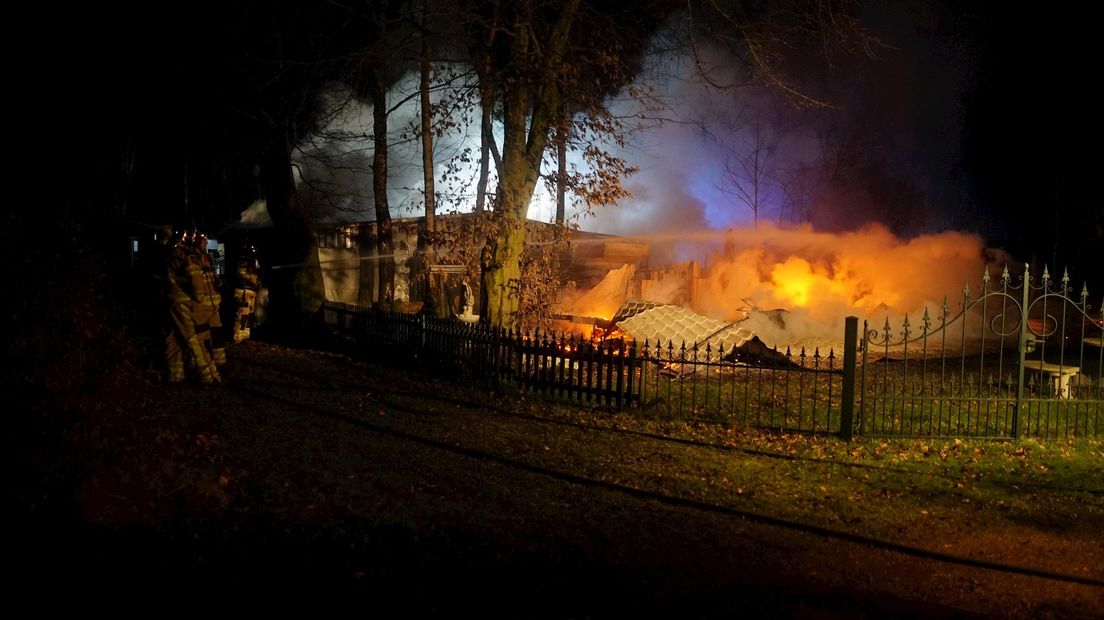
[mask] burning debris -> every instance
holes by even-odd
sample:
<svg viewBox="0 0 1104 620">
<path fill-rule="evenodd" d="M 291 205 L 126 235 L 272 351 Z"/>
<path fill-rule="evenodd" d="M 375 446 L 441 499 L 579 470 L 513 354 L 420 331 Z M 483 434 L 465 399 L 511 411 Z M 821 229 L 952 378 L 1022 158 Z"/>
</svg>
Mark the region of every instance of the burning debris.
<svg viewBox="0 0 1104 620">
<path fill-rule="evenodd" d="M 588 338 L 605 342 L 616 340 L 634 341 L 641 351 L 646 345 L 652 355 L 673 359 L 693 357 L 701 361 L 733 361 L 775 366 L 793 365 L 784 354 L 769 346 L 751 331 L 739 325 L 704 316 L 682 306 L 638 299 L 630 299 L 620 306 L 610 320 L 576 316 L 563 318 L 573 321 L 576 326 L 583 325 L 591 326 Z"/>
<path fill-rule="evenodd" d="M 756 335 L 772 349 L 813 352 L 842 351 L 843 321 L 848 314 L 858 316 L 880 326 L 886 319 L 897 323 L 907 314 L 918 320 L 925 310 L 938 317 L 946 298 L 954 315 L 965 282 L 976 282 L 989 264 L 997 274 L 1007 258 L 1001 252 L 986 248 L 979 236 L 956 232 L 945 232 L 901 239 L 879 225 L 842 233 L 819 232 L 807 227 L 786 228 L 764 225 L 758 228 L 696 233 L 692 238 L 697 247 L 717 249 L 704 263 L 696 260 L 665 265 L 628 265 L 611 271 L 591 288 L 563 305 L 570 309 L 566 318 L 576 324 L 589 323 L 577 331 L 598 337 L 616 325 L 636 339 L 654 342 L 659 332 L 634 332 L 623 323 L 634 314 L 664 305 L 678 307 L 695 316 L 714 321 L 713 326 L 733 325 Z M 665 236 L 639 237 L 656 245 L 676 241 Z M 663 333 L 663 339 L 681 340 L 685 334 Z M 696 332 L 694 338 L 686 334 L 687 347 L 706 334 Z"/>
<path fill-rule="evenodd" d="M 639 300 L 629 300 L 618 311 L 613 321 L 622 332 L 637 342 L 638 346 L 646 344 L 658 351 L 674 355 L 692 354 L 705 361 L 755 361 L 771 365 L 789 365 L 785 356 L 769 347 L 752 332 L 734 323 L 729 323 L 701 315 L 683 307 Z"/>
<path fill-rule="evenodd" d="M 713 352 L 733 350 L 751 339 L 753 334 L 732 324 L 700 315 L 680 306 L 631 299 L 619 309 L 614 321 L 620 329 L 639 342 L 649 341 L 653 346 L 669 345 L 677 348 L 684 343 L 687 349 L 695 348 L 705 351 L 707 347 Z"/>
</svg>

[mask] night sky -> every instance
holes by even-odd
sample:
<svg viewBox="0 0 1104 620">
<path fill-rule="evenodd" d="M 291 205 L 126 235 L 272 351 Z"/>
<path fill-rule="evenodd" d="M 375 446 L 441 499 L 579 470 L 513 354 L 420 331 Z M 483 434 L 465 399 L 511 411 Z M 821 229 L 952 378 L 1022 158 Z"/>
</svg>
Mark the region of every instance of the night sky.
<svg viewBox="0 0 1104 620">
<path fill-rule="evenodd" d="M 825 76 L 822 92 L 844 123 L 866 124 L 891 173 L 919 190 L 932 213 L 926 218 L 900 218 L 889 204 L 843 214 L 844 226 L 857 226 L 866 220 L 881 220 L 903 236 L 950 229 L 979 233 L 990 246 L 1007 250 L 1013 258 L 1060 270 L 1068 266 L 1075 281 L 1104 282 L 1104 205 L 1099 193 L 1099 146 L 1104 140 L 1104 118 L 1096 98 L 1089 93 L 1098 70 L 1097 24 L 1087 15 L 1042 8 L 1014 10 L 999 3 L 937 0 L 926 2 L 872 2 L 862 11 L 865 22 L 886 47 L 874 49 L 874 58 L 842 59 Z"/>
<path fill-rule="evenodd" d="M 1089 17 L 1068 11 L 1041 12 L 1038 8 L 1030 12 L 1002 10 L 989 3 L 977 3 L 978 17 L 966 29 L 978 51 L 975 74 L 964 90 L 964 129 L 962 137 L 962 184 L 969 189 L 970 205 L 962 220 L 995 242 L 1031 252 L 1038 260 L 1101 275 L 1104 204 L 1098 186 L 1100 158 L 1098 147 L 1104 137 L 1104 124 L 1098 103 L 1087 93 L 1098 70 L 1097 28 Z"/>
<path fill-rule="evenodd" d="M 919 182 L 928 186 L 952 228 L 980 233 L 991 245 L 1006 248 L 1017 257 L 1100 276 L 1104 236 L 1104 205 L 1098 190 L 1099 145 L 1104 137 L 1104 123 L 1098 103 L 1087 93 L 1098 70 L 1097 25 L 1086 15 L 1037 7 L 1025 11 L 990 2 L 888 3 L 870 11 L 872 27 L 900 50 L 883 52 L 885 70 L 902 74 L 900 90 L 880 93 L 885 106 L 910 113 L 898 127 L 912 147 Z"/>
</svg>

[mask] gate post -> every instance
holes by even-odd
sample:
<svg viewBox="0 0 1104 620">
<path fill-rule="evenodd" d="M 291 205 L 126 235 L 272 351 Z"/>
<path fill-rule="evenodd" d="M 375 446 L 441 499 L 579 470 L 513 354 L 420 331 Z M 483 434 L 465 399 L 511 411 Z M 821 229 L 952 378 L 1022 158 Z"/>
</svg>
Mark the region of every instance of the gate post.
<svg viewBox="0 0 1104 620">
<path fill-rule="evenodd" d="M 1025 371 L 1025 359 L 1027 346 L 1030 279 L 1030 266 L 1025 263 L 1024 268 L 1022 300 L 1020 322 L 1020 327 L 1018 353 L 1018 375 L 1016 399 L 1012 414 L 1012 423 L 1011 434 L 1014 439 L 1019 437 L 1019 423 L 1023 402 L 1023 398 Z"/>
<path fill-rule="evenodd" d="M 427 329 L 428 315 L 423 313 L 418 316 L 416 323 L 419 333 L 417 349 L 415 354 L 418 360 L 420 369 L 426 369 L 429 355 L 428 352 L 428 331 Z"/>
<path fill-rule="evenodd" d="M 845 320 L 844 350 L 843 367 L 843 376 L 840 429 L 840 437 L 846 441 L 852 440 L 853 434 L 856 367 L 856 355 L 858 331 L 858 318 L 854 316 L 847 316 Z"/>
</svg>

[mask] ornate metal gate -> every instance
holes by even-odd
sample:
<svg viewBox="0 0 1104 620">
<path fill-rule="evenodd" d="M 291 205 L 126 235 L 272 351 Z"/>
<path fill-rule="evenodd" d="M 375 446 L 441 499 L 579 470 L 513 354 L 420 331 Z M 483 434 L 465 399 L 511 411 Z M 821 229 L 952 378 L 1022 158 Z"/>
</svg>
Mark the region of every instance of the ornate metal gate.
<svg viewBox="0 0 1104 620">
<path fill-rule="evenodd" d="M 938 315 L 933 318 L 926 309 L 916 325 L 906 316 L 896 329 L 886 320 L 880 329 L 863 322 L 856 402 L 856 429 L 865 435 L 922 436 L 1020 437 L 1104 436 L 1104 389 L 1101 382 L 1104 353 L 1102 310 L 1089 306 L 1087 285 L 1074 299 L 1067 272 L 1056 283 L 1045 268 L 1038 284 L 1034 283 L 1028 265 L 1022 275 L 1012 276 L 1006 266 L 995 286 L 986 270 L 976 299 L 965 285 L 958 311 L 953 317 L 946 297 Z"/>
</svg>

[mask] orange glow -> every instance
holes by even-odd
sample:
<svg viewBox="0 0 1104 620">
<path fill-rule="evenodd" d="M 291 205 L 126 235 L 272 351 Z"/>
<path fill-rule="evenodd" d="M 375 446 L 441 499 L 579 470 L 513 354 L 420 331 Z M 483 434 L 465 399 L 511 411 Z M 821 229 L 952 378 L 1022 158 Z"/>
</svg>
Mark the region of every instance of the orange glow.
<svg viewBox="0 0 1104 620">
<path fill-rule="evenodd" d="M 789 307 L 807 307 L 810 301 L 810 296 L 817 277 L 813 272 L 811 265 L 803 259 L 795 257 L 789 257 L 783 263 L 776 265 L 772 272 L 771 279 L 776 288 L 775 296 L 786 302 Z"/>
<path fill-rule="evenodd" d="M 696 311 L 725 320 L 739 320 L 749 307 L 764 309 L 805 309 L 811 318 L 829 323 L 850 314 L 865 316 L 922 312 L 925 306 L 934 311 L 946 296 L 955 301 L 967 281 L 975 290 L 990 257 L 979 236 L 951 231 L 901 240 L 880 225 L 840 234 L 816 232 L 809 228 L 785 229 L 764 226 L 757 230 L 732 230 L 725 239 L 731 249 L 728 257 L 719 257 L 711 264 L 695 301 Z M 995 282 L 999 271 L 990 271 Z"/>
<path fill-rule="evenodd" d="M 909 239 L 899 238 L 882 226 L 873 225 L 854 231 L 839 233 L 816 232 L 809 227 L 779 228 L 765 224 L 756 229 L 735 229 L 722 233 L 699 233 L 701 240 L 726 248 L 725 253 L 702 258 L 700 276 L 689 282 L 687 276 L 664 271 L 664 265 L 651 265 L 652 286 L 647 289 L 647 300 L 684 305 L 705 316 L 732 322 L 748 320 L 744 325 L 772 346 L 838 346 L 845 317 L 852 315 L 878 323 L 888 318 L 897 325 L 906 313 L 916 322 L 926 308 L 934 319 L 939 315 L 945 296 L 952 314 L 958 311 L 965 282 L 974 296 L 988 265 L 993 289 L 1000 287 L 1000 273 L 1008 259 L 1001 251 L 988 249 L 977 235 L 952 231 L 922 235 Z M 610 318 L 626 299 L 634 273 L 630 264 L 610 272 L 601 284 L 564 303 L 574 315 Z"/>
<path fill-rule="evenodd" d="M 565 305 L 570 306 L 570 313 L 579 316 L 594 317 L 609 321 L 612 318 L 625 300 L 627 290 L 635 274 L 635 266 L 627 264 L 620 268 L 612 270 L 596 285 Z"/>
</svg>

